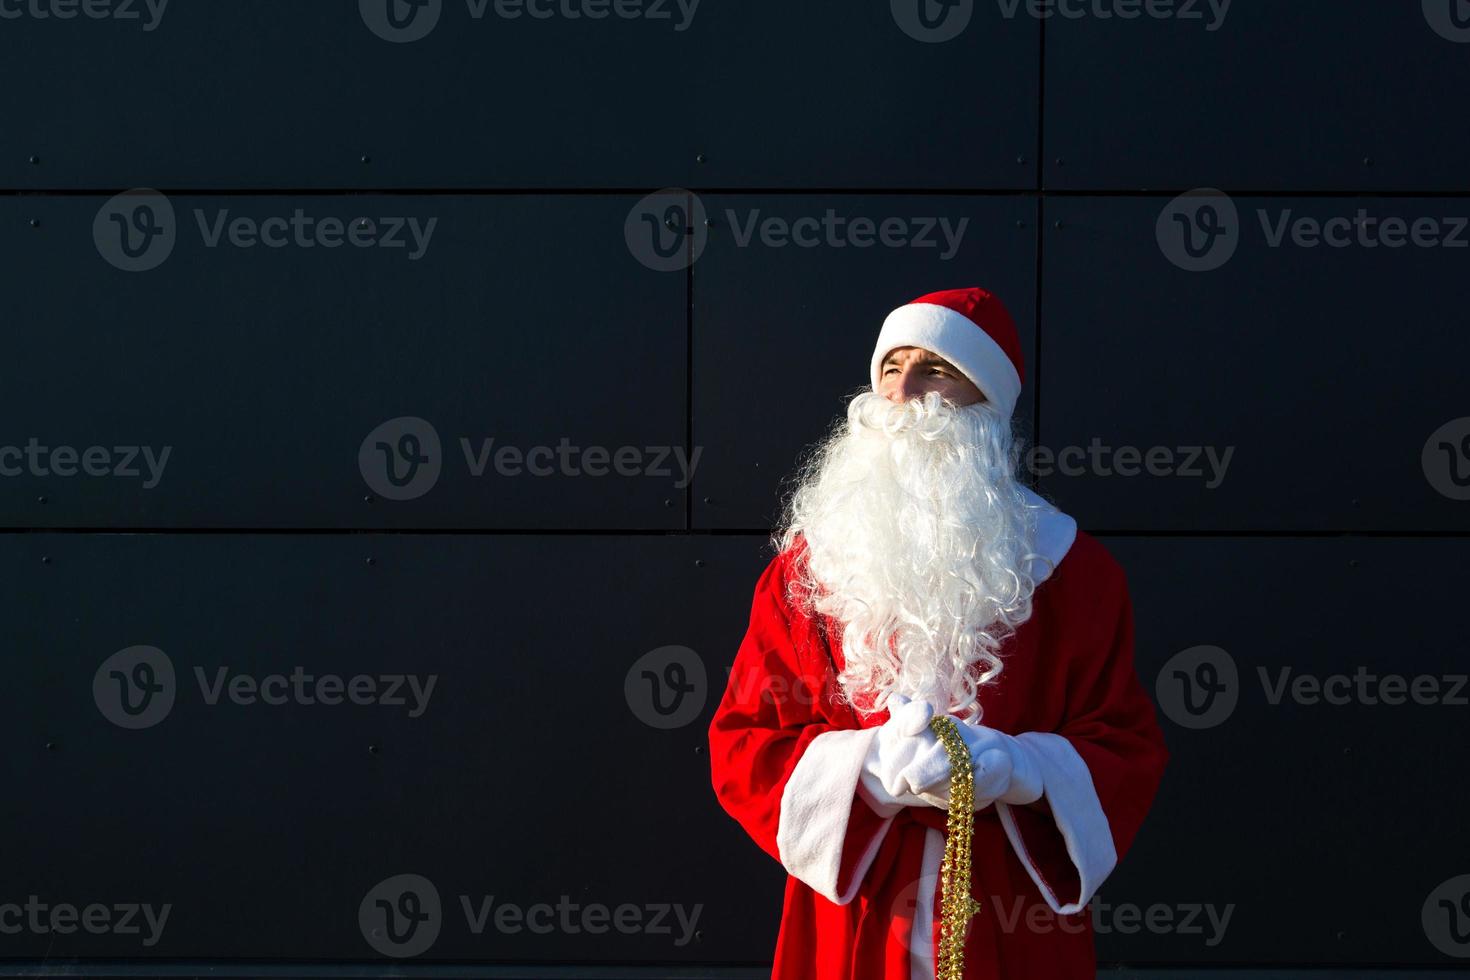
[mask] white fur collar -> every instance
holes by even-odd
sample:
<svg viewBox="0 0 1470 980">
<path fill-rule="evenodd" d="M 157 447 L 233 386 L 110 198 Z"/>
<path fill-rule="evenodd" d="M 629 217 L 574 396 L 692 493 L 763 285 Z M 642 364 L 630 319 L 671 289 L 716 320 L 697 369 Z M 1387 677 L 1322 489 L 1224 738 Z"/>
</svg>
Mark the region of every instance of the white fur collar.
<svg viewBox="0 0 1470 980">
<path fill-rule="evenodd" d="M 1050 559 L 1054 565 L 1048 567 L 1046 563 L 1035 559 L 1031 561 L 1033 579 L 1038 585 L 1047 579 L 1061 562 L 1075 540 L 1077 525 L 1075 520 L 1041 497 L 1025 485 L 1020 485 L 1028 503 L 1044 508 L 1038 513 L 1036 551 Z"/>
</svg>

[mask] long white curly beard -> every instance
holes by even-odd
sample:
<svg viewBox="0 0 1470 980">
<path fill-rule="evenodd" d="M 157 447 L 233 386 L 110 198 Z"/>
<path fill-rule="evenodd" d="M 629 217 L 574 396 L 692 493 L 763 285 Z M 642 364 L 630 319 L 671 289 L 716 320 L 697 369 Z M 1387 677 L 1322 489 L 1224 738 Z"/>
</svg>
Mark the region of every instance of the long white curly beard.
<svg viewBox="0 0 1470 980">
<path fill-rule="evenodd" d="M 806 539 L 808 561 L 799 563 L 790 597 L 814 612 L 829 614 L 842 625 L 843 669 L 837 678 L 846 702 L 864 713 L 882 711 L 893 693 L 931 702 L 938 711 L 977 721 L 981 715 L 977 691 L 1002 673 L 1001 643 L 1031 616 L 1035 580 L 1024 570 L 1034 554 L 1036 512 L 1017 483 L 1011 426 L 983 402 L 960 408 L 933 392 L 897 405 L 870 390 L 857 394 L 826 437 L 807 455 L 772 542 L 784 552 L 800 534 Z"/>
</svg>

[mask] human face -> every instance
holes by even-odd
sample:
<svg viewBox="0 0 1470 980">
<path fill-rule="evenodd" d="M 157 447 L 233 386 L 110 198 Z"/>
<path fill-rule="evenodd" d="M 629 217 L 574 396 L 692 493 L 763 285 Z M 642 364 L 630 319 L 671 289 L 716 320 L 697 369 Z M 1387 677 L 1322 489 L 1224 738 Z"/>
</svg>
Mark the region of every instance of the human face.
<svg viewBox="0 0 1470 980">
<path fill-rule="evenodd" d="M 945 359 L 922 347 L 906 346 L 892 349 L 881 363 L 878 393 L 892 402 L 901 403 L 923 395 L 930 391 L 936 391 L 944 398 L 961 407 L 987 400 L 980 390 L 962 373 Z"/>
</svg>

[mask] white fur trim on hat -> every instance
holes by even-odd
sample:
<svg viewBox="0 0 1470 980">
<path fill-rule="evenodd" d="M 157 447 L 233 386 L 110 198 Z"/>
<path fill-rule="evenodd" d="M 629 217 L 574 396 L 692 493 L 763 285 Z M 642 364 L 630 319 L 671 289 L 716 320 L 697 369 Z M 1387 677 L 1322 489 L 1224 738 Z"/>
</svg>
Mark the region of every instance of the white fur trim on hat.
<svg viewBox="0 0 1470 980">
<path fill-rule="evenodd" d="M 873 390 L 879 390 L 882 363 L 888 353 L 897 347 L 912 346 L 925 348 L 952 363 L 972 381 L 992 404 L 1008 418 L 1012 415 L 1022 384 L 1014 364 L 1001 347 L 985 330 L 965 316 L 944 306 L 926 303 L 910 303 L 896 309 L 884 320 L 871 362 L 870 371 Z"/>
</svg>

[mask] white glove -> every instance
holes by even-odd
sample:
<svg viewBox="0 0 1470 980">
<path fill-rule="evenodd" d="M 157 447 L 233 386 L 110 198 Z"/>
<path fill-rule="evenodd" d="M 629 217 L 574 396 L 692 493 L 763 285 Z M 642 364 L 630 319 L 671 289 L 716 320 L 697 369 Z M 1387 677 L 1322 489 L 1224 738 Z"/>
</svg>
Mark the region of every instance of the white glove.
<svg viewBox="0 0 1470 980">
<path fill-rule="evenodd" d="M 956 720 L 958 731 L 967 744 L 974 769 L 974 810 L 980 810 L 997 800 L 1010 804 L 1028 804 L 1040 799 L 1043 794 L 1041 770 L 1033 749 L 1022 740 L 979 723 Z M 943 746 L 935 737 L 935 747 L 919 754 L 900 775 L 910 792 L 929 805 L 947 809 L 949 804 L 949 760 Z"/>
<path fill-rule="evenodd" d="M 913 793 L 911 785 L 902 778 L 902 773 L 925 753 L 939 745 L 937 737 L 928 726 L 934 712 L 933 706 L 923 701 L 910 701 L 906 696 L 894 694 L 888 701 L 890 718 L 879 727 L 871 743 L 860 774 L 858 792 L 876 812 L 885 817 L 894 815 L 906 806 L 928 806 L 933 804 Z"/>
</svg>

